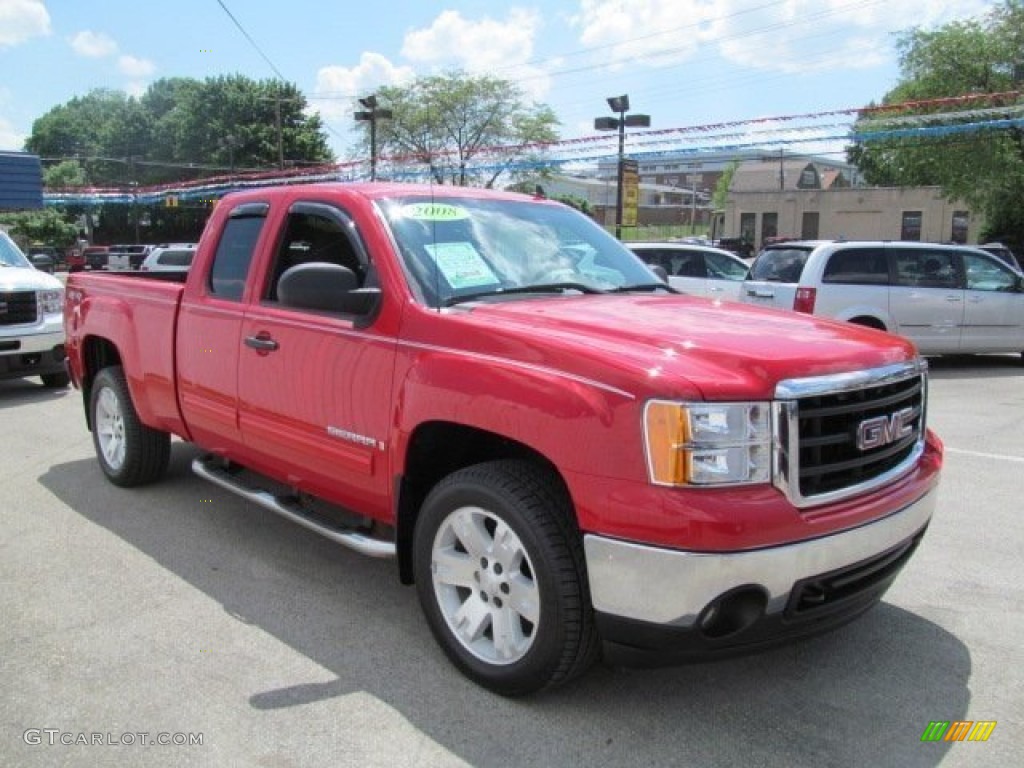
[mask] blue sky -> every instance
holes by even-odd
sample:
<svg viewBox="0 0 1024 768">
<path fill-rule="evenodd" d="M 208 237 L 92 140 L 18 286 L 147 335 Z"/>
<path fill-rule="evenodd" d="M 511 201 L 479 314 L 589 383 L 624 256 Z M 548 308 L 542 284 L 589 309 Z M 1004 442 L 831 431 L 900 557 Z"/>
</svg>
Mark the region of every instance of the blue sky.
<svg viewBox="0 0 1024 768">
<path fill-rule="evenodd" d="M 634 111 L 651 115 L 653 130 L 852 108 L 880 99 L 898 80 L 896 33 L 916 25 L 927 27 L 983 14 L 995 4 L 978 0 L 553 0 L 380 1 L 252 0 L 0 0 L 0 149 L 20 149 L 35 120 L 51 108 L 100 86 L 139 94 L 156 78 L 182 76 L 201 78 L 237 72 L 257 79 L 276 78 L 275 69 L 300 87 L 331 128 L 329 139 L 340 160 L 350 156 L 353 99 L 386 84 L 402 83 L 418 75 L 455 70 L 494 75 L 517 82 L 530 98 L 550 105 L 561 120 L 560 133 L 565 139 L 593 135 L 593 117 L 609 114 L 606 97 L 627 93 Z M 256 44 L 250 43 L 225 11 L 225 6 Z M 842 130 L 826 119 L 823 135 Z"/>
</svg>

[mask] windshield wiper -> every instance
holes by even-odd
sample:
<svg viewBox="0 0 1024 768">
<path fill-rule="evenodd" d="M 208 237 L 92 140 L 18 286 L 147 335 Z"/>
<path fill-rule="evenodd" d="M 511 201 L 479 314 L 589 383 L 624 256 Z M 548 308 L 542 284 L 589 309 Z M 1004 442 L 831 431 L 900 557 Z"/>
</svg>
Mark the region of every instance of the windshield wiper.
<svg viewBox="0 0 1024 768">
<path fill-rule="evenodd" d="M 572 290 L 587 294 L 603 294 L 608 292 L 582 283 L 572 282 L 559 282 L 503 288 L 497 288 L 489 290 L 449 297 L 442 302 L 442 306 L 449 307 L 457 304 L 476 300 L 482 298 L 515 294 L 540 293 L 561 293 L 565 291 Z"/>
<path fill-rule="evenodd" d="M 667 284 L 662 282 L 657 282 L 653 283 L 645 283 L 621 286 L 613 289 L 608 292 L 619 293 L 634 291 L 653 291 L 662 289 L 670 293 L 680 293 L 679 291 Z"/>
</svg>

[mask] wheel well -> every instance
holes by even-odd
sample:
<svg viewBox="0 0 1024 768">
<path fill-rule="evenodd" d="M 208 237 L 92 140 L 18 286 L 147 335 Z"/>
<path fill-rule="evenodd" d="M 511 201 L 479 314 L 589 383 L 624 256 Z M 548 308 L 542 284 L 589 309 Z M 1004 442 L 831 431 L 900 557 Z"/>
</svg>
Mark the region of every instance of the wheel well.
<svg viewBox="0 0 1024 768">
<path fill-rule="evenodd" d="M 107 367 L 121 364 L 121 357 L 115 345 L 107 339 L 96 337 L 89 337 L 83 341 L 83 361 L 84 367 L 82 384 L 83 402 L 85 410 L 87 427 L 92 430 L 91 417 L 89 410 L 89 404 L 91 397 L 92 383 L 99 371 Z"/>
<path fill-rule="evenodd" d="M 858 316 L 848 320 L 849 323 L 872 328 L 879 330 L 886 331 L 887 329 L 884 323 L 875 317 L 865 316 Z"/>
<path fill-rule="evenodd" d="M 500 459 L 517 459 L 531 462 L 545 468 L 561 484 L 568 498 L 568 491 L 560 474 L 554 464 L 537 451 L 521 443 L 491 432 L 448 422 L 430 422 L 419 426 L 411 437 L 407 451 L 404 474 L 396 480 L 396 539 L 400 578 L 403 584 L 413 584 L 412 563 L 412 540 L 416 519 L 423 502 L 430 491 L 441 479 L 464 467 Z"/>
</svg>

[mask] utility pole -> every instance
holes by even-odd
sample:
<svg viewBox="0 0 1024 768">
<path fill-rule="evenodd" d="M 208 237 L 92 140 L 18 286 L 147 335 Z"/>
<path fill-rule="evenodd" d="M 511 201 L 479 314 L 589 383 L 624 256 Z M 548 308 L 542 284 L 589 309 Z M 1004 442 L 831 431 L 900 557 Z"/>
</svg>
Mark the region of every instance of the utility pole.
<svg viewBox="0 0 1024 768">
<path fill-rule="evenodd" d="M 284 169 L 283 136 L 281 105 L 284 102 L 299 102 L 303 99 L 292 97 L 285 97 L 281 95 L 274 96 L 258 97 L 262 101 L 274 101 L 275 105 L 275 120 L 277 141 L 278 159 L 278 165 L 279 169 Z"/>
</svg>

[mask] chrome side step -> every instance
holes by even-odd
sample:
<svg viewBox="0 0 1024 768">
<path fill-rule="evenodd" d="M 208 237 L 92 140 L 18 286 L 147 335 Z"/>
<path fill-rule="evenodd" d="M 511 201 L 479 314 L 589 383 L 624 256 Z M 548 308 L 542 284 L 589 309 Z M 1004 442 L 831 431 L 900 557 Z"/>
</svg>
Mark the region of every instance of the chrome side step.
<svg viewBox="0 0 1024 768">
<path fill-rule="evenodd" d="M 334 541 L 368 556 L 382 558 L 396 557 L 396 545 L 392 542 L 373 538 L 359 531 L 334 525 L 327 521 L 317 519 L 299 504 L 291 499 L 278 497 L 264 490 L 248 487 L 219 464 L 222 460 L 214 456 L 206 456 L 194 459 L 192 469 L 198 476 L 309 529 Z"/>
</svg>

